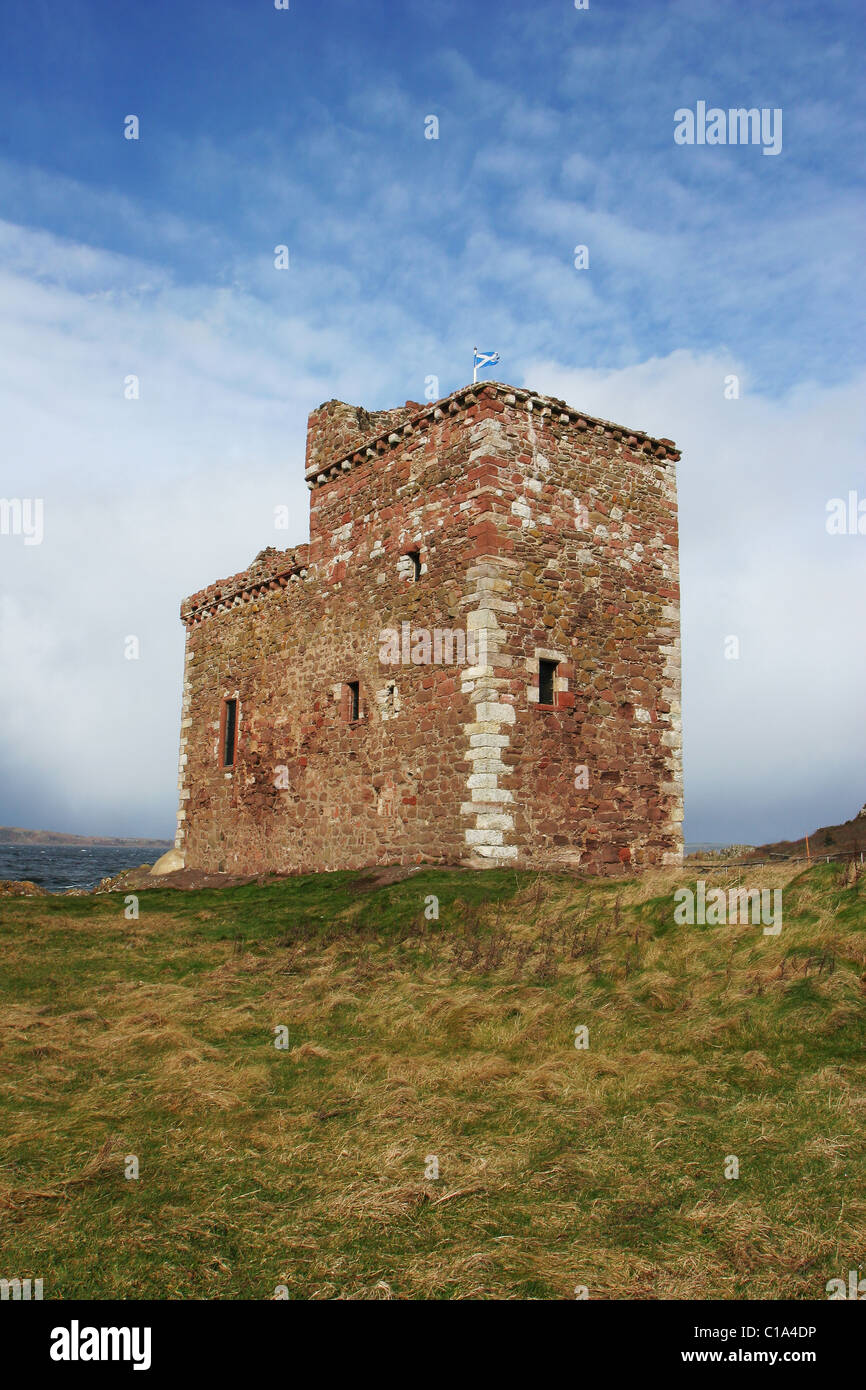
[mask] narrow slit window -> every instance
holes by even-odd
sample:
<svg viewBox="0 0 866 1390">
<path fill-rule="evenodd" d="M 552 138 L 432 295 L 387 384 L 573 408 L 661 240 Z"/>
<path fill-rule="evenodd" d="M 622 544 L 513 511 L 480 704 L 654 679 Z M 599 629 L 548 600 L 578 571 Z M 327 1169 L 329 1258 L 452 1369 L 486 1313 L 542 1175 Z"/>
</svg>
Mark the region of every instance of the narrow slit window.
<svg viewBox="0 0 866 1390">
<path fill-rule="evenodd" d="M 543 705 L 551 705 L 555 704 L 554 693 L 554 678 L 559 662 L 541 658 L 539 662 L 539 703 Z"/>
<path fill-rule="evenodd" d="M 420 551 L 414 550 L 407 553 L 407 557 L 411 563 L 412 567 L 412 582 L 418 582 L 421 577 L 421 562 Z"/>
<path fill-rule="evenodd" d="M 350 722 L 358 721 L 360 714 L 360 689 L 358 681 L 347 682 L 347 717 Z"/>
<path fill-rule="evenodd" d="M 222 762 L 224 767 L 233 767 L 235 762 L 237 725 L 237 699 L 225 699 L 223 706 Z"/>
</svg>

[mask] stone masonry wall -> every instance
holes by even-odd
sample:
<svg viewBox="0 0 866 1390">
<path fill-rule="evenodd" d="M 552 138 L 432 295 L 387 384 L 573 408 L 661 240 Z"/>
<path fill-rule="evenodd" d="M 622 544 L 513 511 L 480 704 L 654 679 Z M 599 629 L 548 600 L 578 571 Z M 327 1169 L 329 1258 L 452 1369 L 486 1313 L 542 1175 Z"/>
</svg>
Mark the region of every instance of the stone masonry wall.
<svg viewBox="0 0 866 1390">
<path fill-rule="evenodd" d="M 678 605 L 674 447 L 583 417 L 560 402 L 487 382 L 425 408 L 416 404 L 372 414 L 331 401 L 310 416 L 306 472 L 311 491 L 310 544 L 288 551 L 266 550 L 245 572 L 193 595 L 181 608 L 187 626 L 178 841 L 189 867 L 239 872 L 316 870 L 414 862 L 510 863 L 526 867 L 577 866 L 601 873 L 631 863 L 675 862 L 681 854 Z M 220 711 L 225 698 L 238 699 L 238 743 L 234 768 L 219 765 Z M 554 708 L 538 705 L 538 657 L 560 660 Z M 448 632 L 466 634 L 470 652 L 462 664 L 448 658 Z M 349 720 L 347 685 L 360 682 L 360 719 Z M 446 634 L 438 663 L 423 635 Z M 398 646 L 381 651 L 384 629 L 394 630 Z M 422 570 L 415 583 L 413 550 Z"/>
<path fill-rule="evenodd" d="M 682 809 L 679 606 L 675 478 L 669 442 L 652 443 L 562 410 L 554 403 L 507 391 L 494 401 L 485 444 L 498 463 L 490 500 L 490 522 L 496 529 L 495 558 L 478 571 L 477 584 L 487 590 L 488 652 L 492 654 L 484 727 L 490 756 L 476 762 L 471 794 L 477 811 L 476 852 L 538 867 L 577 866 L 601 873 L 620 866 L 680 862 Z M 558 661 L 553 707 L 539 705 L 539 659 Z"/>
</svg>

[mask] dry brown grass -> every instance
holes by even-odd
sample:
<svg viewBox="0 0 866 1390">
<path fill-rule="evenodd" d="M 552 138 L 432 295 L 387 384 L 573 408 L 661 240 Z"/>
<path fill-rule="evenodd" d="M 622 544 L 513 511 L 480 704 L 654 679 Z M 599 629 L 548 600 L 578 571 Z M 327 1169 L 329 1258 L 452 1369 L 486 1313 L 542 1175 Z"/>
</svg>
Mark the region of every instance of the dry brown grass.
<svg viewBox="0 0 866 1390">
<path fill-rule="evenodd" d="M 126 925 L 103 899 L 67 915 L 35 899 L 3 916 L 3 957 L 12 985 L 0 1017 L 0 1095 L 5 1121 L 0 1201 L 7 1216 L 3 1261 L 9 1272 L 43 1277 L 65 1296 L 272 1297 L 279 1283 L 301 1298 L 568 1298 L 582 1284 L 597 1298 L 822 1297 L 825 1281 L 858 1262 L 864 1225 L 863 882 L 818 869 L 806 878 L 775 867 L 755 873 L 748 886 L 783 887 L 787 905 L 782 935 L 765 938 L 758 927 L 674 927 L 670 894 L 687 876 L 668 871 L 610 885 L 536 876 L 481 903 L 469 899 L 463 875 L 378 888 L 369 926 L 358 893 L 311 925 L 308 909 L 290 919 L 295 885 L 186 896 L 142 895 L 142 920 Z M 431 884 L 451 886 L 439 923 L 426 924 L 419 909 Z M 122 1176 L 128 1153 L 141 1160 L 139 1181 Z M 574 1048 L 576 1024 L 590 1027 L 589 1051 Z M 738 1181 L 723 1177 L 728 1154 L 741 1159 Z M 275 1025 L 289 1028 L 289 1048 L 274 1049 Z M 439 1157 L 439 1179 L 424 1178 L 428 1154 Z M 706 881 L 734 886 L 717 870 Z"/>
</svg>

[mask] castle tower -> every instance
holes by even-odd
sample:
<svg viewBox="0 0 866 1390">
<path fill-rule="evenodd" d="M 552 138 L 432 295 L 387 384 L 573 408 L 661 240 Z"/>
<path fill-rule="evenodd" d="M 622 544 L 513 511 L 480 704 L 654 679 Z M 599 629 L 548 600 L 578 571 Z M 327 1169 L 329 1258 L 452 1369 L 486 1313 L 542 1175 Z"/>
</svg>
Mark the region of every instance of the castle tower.
<svg viewBox="0 0 866 1390">
<path fill-rule="evenodd" d="M 189 867 L 230 872 L 309 871 L 424 862 L 608 871 L 682 861 L 682 807 L 678 556 L 674 444 L 583 415 L 559 400 L 487 381 L 430 404 L 372 413 L 332 400 L 310 415 L 306 457 L 311 542 L 290 551 L 264 550 L 247 570 L 191 596 L 180 609 L 187 628 L 177 843 Z"/>
</svg>

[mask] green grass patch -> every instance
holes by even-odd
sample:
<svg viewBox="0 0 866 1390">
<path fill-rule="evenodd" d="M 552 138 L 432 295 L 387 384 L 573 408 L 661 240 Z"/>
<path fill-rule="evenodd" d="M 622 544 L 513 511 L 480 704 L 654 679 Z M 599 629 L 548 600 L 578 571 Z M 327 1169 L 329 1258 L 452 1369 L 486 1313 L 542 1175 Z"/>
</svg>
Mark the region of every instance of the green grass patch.
<svg viewBox="0 0 866 1390">
<path fill-rule="evenodd" d="M 747 886 L 783 888 L 784 926 L 776 937 L 755 926 L 688 926 L 673 922 L 673 890 L 695 881 L 673 871 L 635 879 L 590 880 L 501 870 L 479 873 L 426 869 L 386 884 L 376 873 L 308 876 L 198 892 L 141 890 L 137 921 L 124 918 L 124 894 L 2 901 L 0 913 L 0 1277 L 43 1277 L 47 1298 L 269 1298 L 284 1284 L 293 1298 L 572 1298 L 577 1285 L 606 1298 L 824 1298 L 824 1284 L 862 1260 L 866 1027 L 866 877 L 825 863 L 792 878 L 784 867 L 756 871 Z M 574 1047 L 578 1027 L 588 1028 L 589 1047 Z M 438 899 L 438 919 L 424 914 L 432 895 Z M 712 886 L 737 886 L 713 869 Z"/>
</svg>

